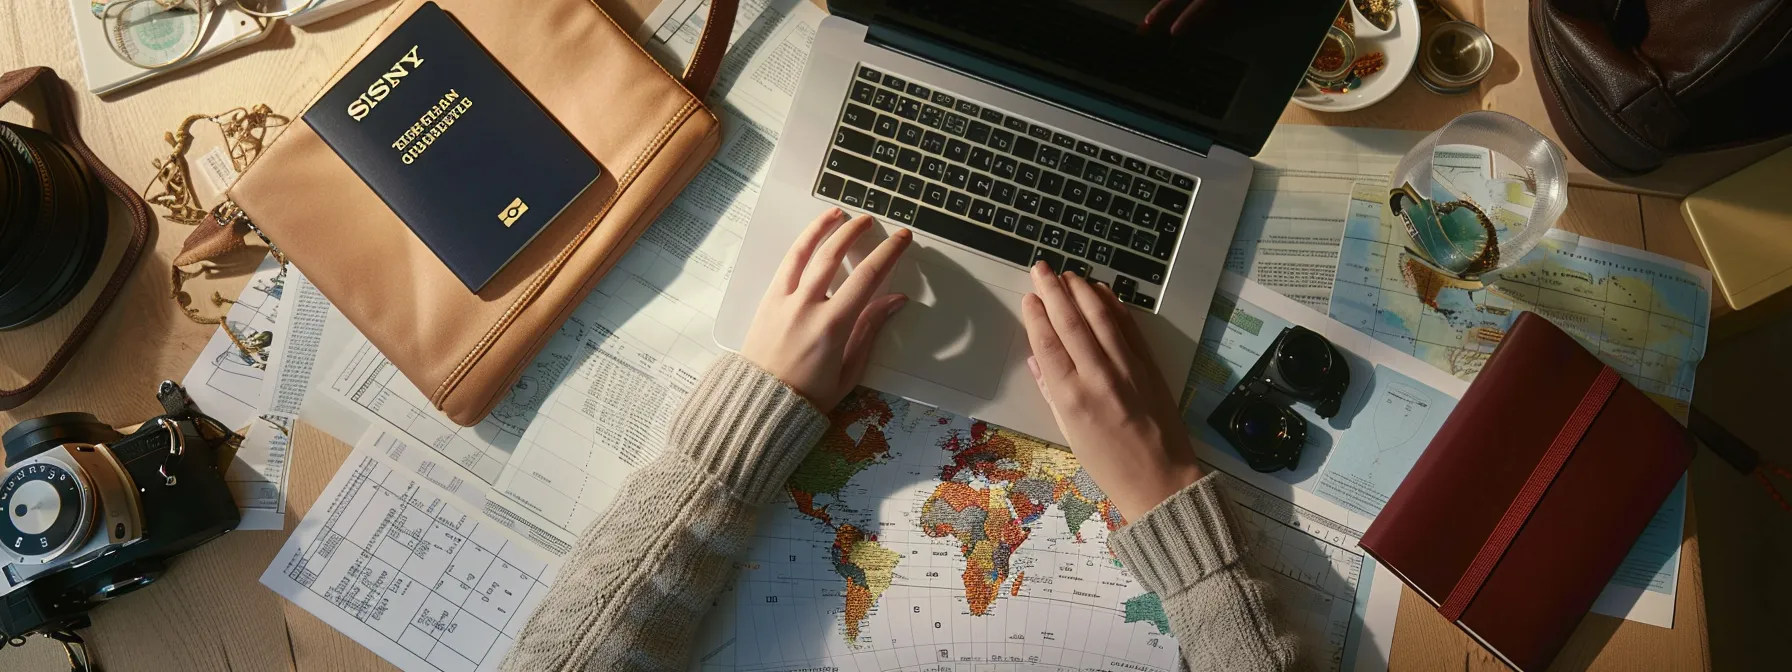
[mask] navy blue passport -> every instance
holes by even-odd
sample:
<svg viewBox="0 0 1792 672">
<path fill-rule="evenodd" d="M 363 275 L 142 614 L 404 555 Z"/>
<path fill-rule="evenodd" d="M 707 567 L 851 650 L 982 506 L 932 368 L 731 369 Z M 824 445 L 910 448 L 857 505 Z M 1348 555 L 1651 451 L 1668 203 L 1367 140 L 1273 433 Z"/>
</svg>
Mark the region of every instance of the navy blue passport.
<svg viewBox="0 0 1792 672">
<path fill-rule="evenodd" d="M 600 175 L 599 165 L 458 23 L 432 1 L 422 5 L 318 100 L 302 117 L 471 291 L 479 291 Z"/>
</svg>

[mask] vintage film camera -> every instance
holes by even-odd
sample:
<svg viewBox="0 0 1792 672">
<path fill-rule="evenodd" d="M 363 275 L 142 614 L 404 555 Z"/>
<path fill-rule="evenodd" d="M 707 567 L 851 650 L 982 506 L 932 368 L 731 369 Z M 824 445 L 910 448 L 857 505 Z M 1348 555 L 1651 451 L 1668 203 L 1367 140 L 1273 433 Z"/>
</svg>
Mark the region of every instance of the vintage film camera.
<svg viewBox="0 0 1792 672">
<path fill-rule="evenodd" d="M 1253 470 L 1266 473 L 1296 469 L 1307 439 L 1307 420 L 1291 407 L 1294 402 L 1309 404 L 1319 418 L 1332 418 L 1338 414 L 1351 380 L 1348 359 L 1335 345 L 1314 331 L 1298 325 L 1285 328 L 1209 417 L 1208 424 L 1230 443 Z"/>
<path fill-rule="evenodd" d="M 234 529 L 241 518 L 219 466 L 219 453 L 235 435 L 215 420 L 198 412 L 178 383 L 163 382 L 157 395 L 167 414 L 149 420 L 127 437 L 86 413 L 59 413 L 22 422 L 3 433 L 6 473 L 0 481 L 0 547 L 0 642 L 35 634 L 66 633 L 87 624 L 86 613 L 98 605 L 152 583 L 161 575 L 171 558 Z"/>
</svg>

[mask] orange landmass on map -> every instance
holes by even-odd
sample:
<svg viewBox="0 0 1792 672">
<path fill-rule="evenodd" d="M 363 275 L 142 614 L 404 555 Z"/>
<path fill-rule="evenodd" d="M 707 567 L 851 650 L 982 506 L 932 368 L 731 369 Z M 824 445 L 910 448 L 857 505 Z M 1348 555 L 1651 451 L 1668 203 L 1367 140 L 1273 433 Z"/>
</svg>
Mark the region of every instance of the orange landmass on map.
<svg viewBox="0 0 1792 672">
<path fill-rule="evenodd" d="M 988 490 L 974 488 L 964 483 L 953 481 L 946 481 L 937 486 L 933 496 L 944 501 L 957 511 L 962 511 L 967 508 L 974 506 L 980 507 L 986 504 L 988 500 Z"/>
<path fill-rule="evenodd" d="M 965 432 L 952 434 L 940 445 L 953 455 L 952 463 L 941 467 L 940 482 L 929 501 L 923 505 L 922 531 L 930 537 L 955 537 L 966 562 L 962 577 L 967 606 L 972 615 L 986 615 L 1004 588 L 1011 597 L 1019 594 L 1025 574 L 1010 575 L 1011 560 L 1029 537 L 1034 526 L 1053 504 L 1063 509 L 1072 534 L 1081 542 L 1080 525 L 1098 515 L 1111 531 L 1123 524 L 1116 510 L 1100 492 L 1084 492 L 1076 483 L 1080 470 L 1073 455 L 1045 443 L 977 421 Z M 974 509 L 983 516 L 955 515 Z M 930 507 L 936 502 L 949 505 L 945 507 Z"/>
<path fill-rule="evenodd" d="M 971 551 L 966 558 L 966 567 L 962 575 L 967 605 L 972 615 L 979 616 L 984 615 L 995 598 L 996 589 L 1001 581 L 996 580 L 1002 573 L 1001 569 L 993 567 L 992 545 L 985 541 L 974 544 Z"/>
<path fill-rule="evenodd" d="M 1401 269 L 1403 279 L 1409 287 L 1413 288 L 1420 301 L 1433 309 L 1438 309 L 1437 299 L 1442 290 L 1446 285 L 1442 276 L 1411 257 L 1404 259 Z"/>
<path fill-rule="evenodd" d="M 826 506 L 818 508 L 814 505 L 814 494 L 794 488 L 790 488 L 789 492 L 800 513 L 818 520 L 824 523 L 831 523 L 831 518 L 826 512 Z"/>
</svg>

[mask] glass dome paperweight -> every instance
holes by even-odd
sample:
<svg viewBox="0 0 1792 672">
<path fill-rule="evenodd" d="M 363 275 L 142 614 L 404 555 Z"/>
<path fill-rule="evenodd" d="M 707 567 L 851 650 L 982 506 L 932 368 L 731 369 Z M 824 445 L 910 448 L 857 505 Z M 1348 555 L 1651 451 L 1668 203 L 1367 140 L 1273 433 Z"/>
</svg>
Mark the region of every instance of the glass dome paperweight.
<svg viewBox="0 0 1792 672">
<path fill-rule="evenodd" d="M 1498 112 L 1476 111 L 1462 115 L 1426 137 L 1400 161 L 1393 173 L 1388 206 L 1402 226 L 1396 229 L 1396 240 L 1404 245 L 1410 258 L 1447 278 L 1479 284 L 1490 281 L 1499 271 L 1517 263 L 1536 246 L 1567 207 L 1563 153 L 1553 142 L 1522 121 Z"/>
</svg>

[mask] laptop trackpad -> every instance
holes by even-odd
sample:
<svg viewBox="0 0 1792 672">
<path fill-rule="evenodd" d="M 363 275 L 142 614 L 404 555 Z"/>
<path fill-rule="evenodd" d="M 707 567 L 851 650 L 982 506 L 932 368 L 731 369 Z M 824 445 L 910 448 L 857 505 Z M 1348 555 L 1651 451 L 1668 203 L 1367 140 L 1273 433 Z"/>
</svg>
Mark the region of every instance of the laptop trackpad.
<svg viewBox="0 0 1792 672">
<path fill-rule="evenodd" d="M 1020 294 L 980 282 L 954 262 L 929 249 L 912 247 L 889 281 L 889 291 L 905 293 L 911 301 L 887 323 L 874 352 L 873 363 L 984 399 L 993 399 L 999 389 L 1019 322 Z"/>
</svg>

